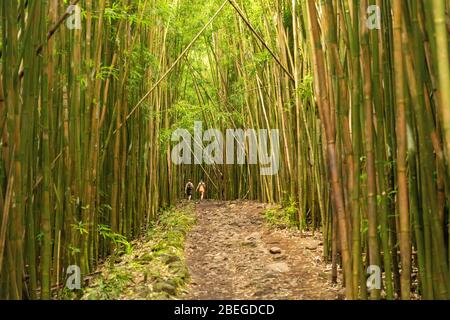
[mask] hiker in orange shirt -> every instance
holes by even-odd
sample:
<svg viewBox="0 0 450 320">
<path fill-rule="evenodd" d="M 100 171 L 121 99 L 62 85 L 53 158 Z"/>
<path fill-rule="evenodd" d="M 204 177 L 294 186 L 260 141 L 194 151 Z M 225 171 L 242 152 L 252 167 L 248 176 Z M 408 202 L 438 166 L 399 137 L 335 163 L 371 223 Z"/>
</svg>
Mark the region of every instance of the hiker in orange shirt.
<svg viewBox="0 0 450 320">
<path fill-rule="evenodd" d="M 206 191 L 206 185 L 204 181 L 202 179 L 198 185 L 196 190 L 199 192 L 200 192 L 201 198 L 200 196 L 200 200 L 203 200 L 204 199 L 204 195 Z"/>
</svg>

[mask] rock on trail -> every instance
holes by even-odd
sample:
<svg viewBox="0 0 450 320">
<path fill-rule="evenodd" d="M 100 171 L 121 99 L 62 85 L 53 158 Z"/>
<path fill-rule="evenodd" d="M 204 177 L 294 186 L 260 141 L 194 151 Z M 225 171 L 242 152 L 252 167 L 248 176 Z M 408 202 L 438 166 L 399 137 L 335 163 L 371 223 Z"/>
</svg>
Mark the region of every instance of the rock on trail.
<svg viewBox="0 0 450 320">
<path fill-rule="evenodd" d="M 302 237 L 297 231 L 273 229 L 266 224 L 263 214 L 266 206 L 259 203 L 247 201 L 218 202 L 206 201 L 196 205 L 197 224 L 188 236 L 185 250 L 186 260 L 191 276 L 191 281 L 187 289 L 187 294 L 181 298 L 194 300 L 203 299 L 209 300 L 238 299 L 258 300 L 283 299 L 307 300 L 322 299 L 337 299 L 341 288 L 333 287 L 330 283 L 330 270 L 321 262 L 322 247 L 319 241 L 309 236 Z"/>
</svg>

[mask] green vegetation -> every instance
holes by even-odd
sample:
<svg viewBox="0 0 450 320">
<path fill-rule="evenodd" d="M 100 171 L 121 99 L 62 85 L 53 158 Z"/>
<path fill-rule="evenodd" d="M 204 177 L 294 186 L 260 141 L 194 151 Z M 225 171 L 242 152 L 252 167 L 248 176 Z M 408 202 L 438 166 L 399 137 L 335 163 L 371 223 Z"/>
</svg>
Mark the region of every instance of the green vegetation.
<svg viewBox="0 0 450 320">
<path fill-rule="evenodd" d="M 189 278 L 188 271 L 184 261 L 184 244 L 185 236 L 195 222 L 192 205 L 168 210 L 162 212 L 157 222 L 150 226 L 144 238 L 140 239 L 130 252 L 109 257 L 100 268 L 101 275 L 94 277 L 87 288 L 82 291 L 82 299 L 94 300 L 141 299 L 175 299 L 183 292 L 184 286 Z"/>
<path fill-rule="evenodd" d="M 265 210 L 264 215 L 266 220 L 271 226 L 282 229 L 289 228 L 299 228 L 298 220 L 296 216 L 299 210 L 295 206 L 295 202 L 291 202 L 287 207 L 280 206 L 273 208 Z"/>
</svg>

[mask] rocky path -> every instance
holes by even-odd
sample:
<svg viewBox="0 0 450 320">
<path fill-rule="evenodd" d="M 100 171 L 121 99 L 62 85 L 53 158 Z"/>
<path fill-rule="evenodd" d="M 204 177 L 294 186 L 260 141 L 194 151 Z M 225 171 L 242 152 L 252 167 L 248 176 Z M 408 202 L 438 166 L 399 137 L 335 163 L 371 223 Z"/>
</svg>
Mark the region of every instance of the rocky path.
<svg viewBox="0 0 450 320">
<path fill-rule="evenodd" d="M 265 205 L 252 202 L 234 202 L 203 202 L 196 206 L 197 224 L 188 237 L 185 251 L 186 261 L 190 271 L 191 281 L 184 299 L 207 299 L 211 300 L 236 299 L 262 300 L 279 299 L 311 300 L 318 299 L 338 299 L 341 295 L 341 287 L 332 287 L 330 283 L 330 268 L 322 262 L 322 245 L 319 237 L 301 237 L 298 232 L 287 230 L 275 230 L 267 225 L 263 215 Z"/>
</svg>

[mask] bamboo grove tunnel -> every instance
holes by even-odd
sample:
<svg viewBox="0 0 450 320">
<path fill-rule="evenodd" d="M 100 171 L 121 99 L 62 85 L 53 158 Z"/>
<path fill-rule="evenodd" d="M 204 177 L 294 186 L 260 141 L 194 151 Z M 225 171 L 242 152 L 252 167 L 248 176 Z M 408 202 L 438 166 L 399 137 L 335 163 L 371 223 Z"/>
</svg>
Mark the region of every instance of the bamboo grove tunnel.
<svg viewBox="0 0 450 320">
<path fill-rule="evenodd" d="M 70 4 L 55 0 L 4 0 L 0 5 L 0 60 L 0 299 L 51 299 L 63 285 L 68 266 L 79 265 L 83 275 L 90 275 L 120 244 L 137 238 L 159 218 L 161 210 L 172 207 L 183 198 L 187 179 L 208 183 L 207 198 L 222 200 L 245 199 L 281 205 L 298 230 L 322 232 L 324 239 L 323 260 L 342 265 L 346 299 L 448 299 L 450 295 L 450 249 L 449 226 L 450 196 L 450 0 L 293 0 L 216 0 L 72 0 Z M 191 163 L 174 163 L 175 130 L 195 135 L 195 123 L 202 123 L 204 131 L 214 128 L 226 138 L 227 130 L 252 130 L 269 134 L 268 156 L 278 141 L 279 160 L 275 174 L 260 174 L 269 162 L 261 162 L 261 153 L 250 162 L 251 149 L 261 151 L 246 134 L 240 145 L 233 146 L 234 158 L 227 158 L 229 150 L 222 155 L 223 161 L 211 162 L 197 158 L 195 138 L 185 153 Z M 382 286 L 367 291 L 367 271 L 377 266 L 382 272 Z"/>
</svg>

